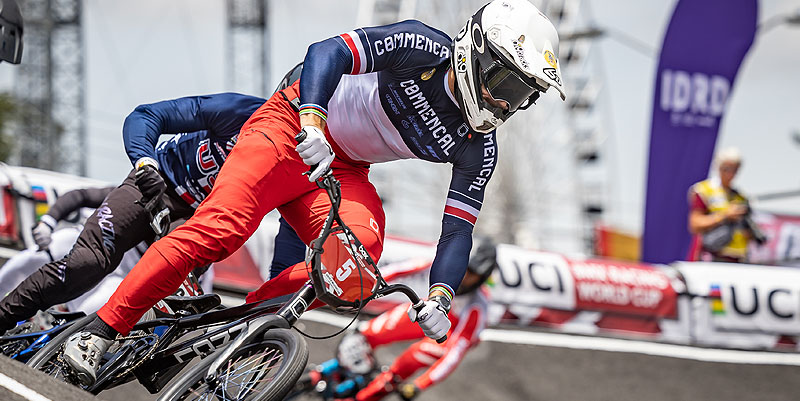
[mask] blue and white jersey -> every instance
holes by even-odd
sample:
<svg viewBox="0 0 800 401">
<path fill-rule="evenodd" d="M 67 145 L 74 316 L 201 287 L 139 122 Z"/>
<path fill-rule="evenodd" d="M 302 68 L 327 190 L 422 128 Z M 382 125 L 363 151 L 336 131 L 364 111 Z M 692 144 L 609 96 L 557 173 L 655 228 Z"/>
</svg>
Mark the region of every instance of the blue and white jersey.
<svg viewBox="0 0 800 401">
<path fill-rule="evenodd" d="M 182 199 L 195 209 L 210 192 L 219 170 L 235 143 L 238 134 L 245 121 L 266 101 L 261 98 L 233 93 L 223 93 L 211 95 L 187 97 L 138 106 L 126 119 L 123 126 L 123 137 L 126 151 L 132 163 L 146 157 L 157 161 L 162 174 L 173 186 Z M 158 144 L 159 136 L 168 134 L 175 134 L 171 139 Z"/>
<path fill-rule="evenodd" d="M 358 29 L 312 45 L 306 56 L 300 82 L 300 113 L 313 113 L 325 118 L 335 147 L 345 154 L 343 158 L 359 162 L 374 163 L 413 158 L 442 163 L 453 163 L 453 169 L 449 192 L 444 208 L 442 233 L 431 273 L 431 285 L 452 294 L 459 284 L 466 269 L 471 242 L 471 234 L 483 201 L 486 185 L 498 160 L 495 132 L 483 135 L 470 130 L 448 85 L 451 39 L 445 34 L 418 21 L 410 20 L 384 26 Z"/>
</svg>

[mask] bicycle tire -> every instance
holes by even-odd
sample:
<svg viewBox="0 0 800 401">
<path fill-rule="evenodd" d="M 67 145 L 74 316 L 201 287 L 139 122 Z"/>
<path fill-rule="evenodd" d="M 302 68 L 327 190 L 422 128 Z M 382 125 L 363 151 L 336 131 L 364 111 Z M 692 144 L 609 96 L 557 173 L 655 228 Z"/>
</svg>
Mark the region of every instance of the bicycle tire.
<svg viewBox="0 0 800 401">
<path fill-rule="evenodd" d="M 261 354 L 261 359 L 266 355 L 262 353 L 268 349 L 279 350 L 282 354 L 281 361 L 274 376 L 263 389 L 252 390 L 264 378 L 258 378 L 255 384 L 248 383 L 239 387 L 250 387 L 243 398 L 240 393 L 234 399 L 240 400 L 265 401 L 281 400 L 292 389 L 304 370 L 308 359 L 308 346 L 304 339 L 297 333 L 289 329 L 272 329 L 265 332 L 263 336 L 258 341 L 241 346 L 222 366 L 228 366 L 228 374 L 221 374 L 216 382 L 231 383 L 224 379 L 253 373 L 257 376 L 263 373 L 263 369 L 250 369 L 244 373 L 239 372 L 238 367 L 231 371 L 231 366 L 239 362 Z M 204 377 L 210 365 L 225 348 L 222 348 L 196 365 L 176 382 L 168 387 L 158 401 L 170 401 L 202 399 L 203 394 L 212 396 L 208 399 L 226 399 L 226 386 L 221 386 L 217 384 L 210 385 L 205 382 Z M 198 391 L 204 387 L 208 387 L 202 392 Z"/>
</svg>

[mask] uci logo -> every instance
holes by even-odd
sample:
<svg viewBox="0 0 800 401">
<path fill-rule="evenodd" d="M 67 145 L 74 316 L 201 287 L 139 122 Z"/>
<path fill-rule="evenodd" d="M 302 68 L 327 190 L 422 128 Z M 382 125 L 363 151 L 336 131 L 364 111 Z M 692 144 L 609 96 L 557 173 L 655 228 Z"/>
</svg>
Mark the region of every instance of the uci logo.
<svg viewBox="0 0 800 401">
<path fill-rule="evenodd" d="M 719 316 L 732 314 L 744 317 L 767 314 L 769 316 L 783 320 L 793 319 L 799 314 L 796 301 L 798 297 L 797 291 L 784 288 L 769 289 L 752 287 L 744 288 L 732 284 L 728 288 L 727 294 L 720 294 L 718 285 L 713 284 L 710 293 L 712 300 L 717 293 L 724 300 L 729 297 L 729 302 L 724 302 L 724 305 L 712 305 L 712 313 Z"/>
<path fill-rule="evenodd" d="M 525 279 L 529 280 L 534 289 L 544 292 L 555 292 L 559 294 L 564 294 L 566 290 L 564 282 L 559 268 L 553 264 L 536 262 L 536 261 L 527 264 L 527 266 L 521 265 L 515 260 L 507 268 L 513 266 L 513 273 L 502 268 L 499 269 L 501 282 L 507 287 L 516 288 L 522 286 Z M 537 271 L 542 272 L 537 274 Z"/>
</svg>

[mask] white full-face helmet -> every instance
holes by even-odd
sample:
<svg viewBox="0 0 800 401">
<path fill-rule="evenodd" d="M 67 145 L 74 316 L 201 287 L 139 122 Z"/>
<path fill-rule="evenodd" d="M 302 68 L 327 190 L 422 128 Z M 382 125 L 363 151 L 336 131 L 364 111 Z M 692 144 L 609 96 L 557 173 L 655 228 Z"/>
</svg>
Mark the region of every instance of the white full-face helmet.
<svg viewBox="0 0 800 401">
<path fill-rule="evenodd" d="M 467 22 L 453 42 L 452 63 L 454 69 L 456 96 L 465 119 L 474 131 L 487 133 L 499 126 L 518 110 L 528 108 L 544 92 L 552 86 L 559 92 L 563 101 L 565 95 L 558 57 L 559 38 L 555 28 L 548 18 L 527 0 L 494 0 L 477 11 Z M 483 99 L 481 85 L 485 88 L 494 99 L 508 102 L 508 110 L 493 106 Z"/>
</svg>

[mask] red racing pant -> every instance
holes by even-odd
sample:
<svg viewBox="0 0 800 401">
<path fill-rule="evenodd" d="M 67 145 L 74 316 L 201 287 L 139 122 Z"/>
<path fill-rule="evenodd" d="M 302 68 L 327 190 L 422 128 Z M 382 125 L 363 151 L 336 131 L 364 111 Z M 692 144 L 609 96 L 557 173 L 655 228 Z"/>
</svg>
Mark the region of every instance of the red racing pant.
<svg viewBox="0 0 800 401">
<path fill-rule="evenodd" d="M 330 207 L 330 201 L 326 193 L 301 174 L 309 169 L 295 151 L 294 136 L 300 131 L 299 116 L 279 92 L 258 109 L 243 126 L 236 144 L 218 174 L 213 189 L 187 222 L 151 246 L 106 304 L 98 312 L 98 317 L 125 336 L 146 311 L 161 299 L 173 293 L 193 268 L 224 259 L 238 249 L 252 235 L 268 212 L 276 208 L 307 245 L 319 234 Z M 347 161 L 338 156 L 331 165 L 333 174 L 341 183 L 342 199 L 339 212 L 342 218 L 363 244 L 374 260 L 378 261 L 383 249 L 385 217 L 376 190 L 368 180 L 368 166 Z M 278 282 L 286 285 L 270 285 L 249 296 L 248 300 L 264 299 L 295 292 L 308 278 L 287 274 Z M 298 96 L 298 82 L 283 91 L 290 100 Z M 296 266 L 286 271 L 299 271 Z"/>
<path fill-rule="evenodd" d="M 360 331 L 373 348 L 394 342 L 421 339 L 411 345 L 399 356 L 395 360 L 387 371 L 381 373 L 356 395 L 356 401 L 376 401 L 382 399 L 395 389 L 397 385 L 407 379 L 420 369 L 429 368 L 426 372 L 414 380 L 413 385 L 422 390 L 442 381 L 453 372 L 463 358 L 466 351 L 478 342 L 478 335 L 482 329 L 480 311 L 474 308 L 468 309 L 464 315 L 450 313 L 451 329 L 448 333 L 448 340 L 442 344 L 438 344 L 432 339 L 425 337 L 419 325 L 410 321 L 407 315 L 407 311 L 410 304 L 406 303 L 398 306 L 369 321 L 369 323 Z"/>
</svg>

